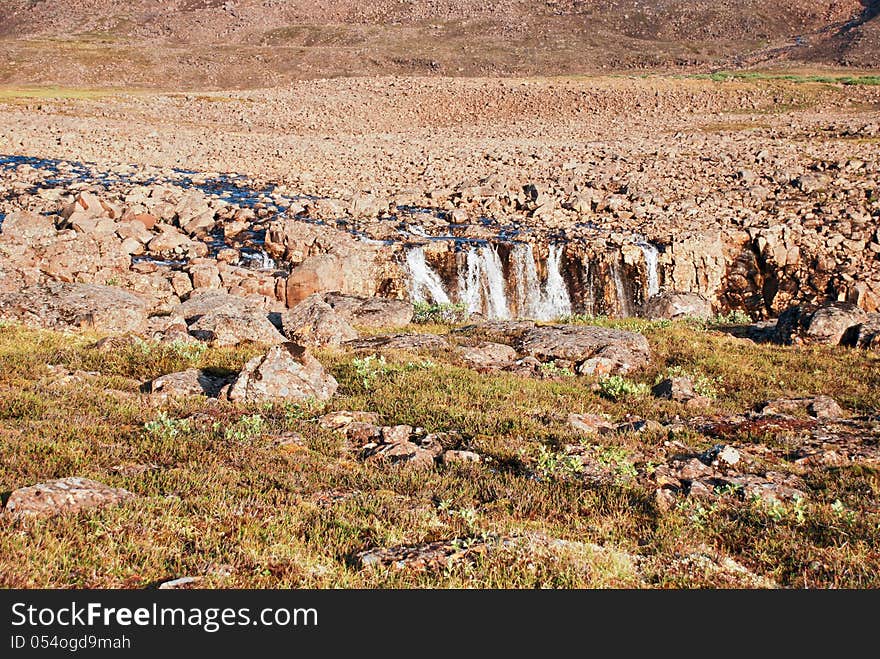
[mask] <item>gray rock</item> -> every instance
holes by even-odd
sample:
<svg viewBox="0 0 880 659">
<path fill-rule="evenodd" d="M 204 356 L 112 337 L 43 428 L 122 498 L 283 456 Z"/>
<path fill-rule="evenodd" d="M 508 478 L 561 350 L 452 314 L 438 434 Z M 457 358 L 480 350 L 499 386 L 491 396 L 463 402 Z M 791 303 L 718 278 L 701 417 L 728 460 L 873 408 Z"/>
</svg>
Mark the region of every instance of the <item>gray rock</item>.
<svg viewBox="0 0 880 659">
<path fill-rule="evenodd" d="M 558 325 L 532 328 L 526 331 L 518 343 L 519 352 L 536 358 L 543 362 L 562 360 L 577 362 L 577 373 L 586 375 L 625 374 L 645 366 L 650 360 L 650 347 L 644 335 L 628 331 L 583 325 Z"/>
<path fill-rule="evenodd" d="M 699 293 L 672 291 L 667 291 L 652 297 L 646 301 L 641 311 L 643 317 L 653 319 L 675 319 L 688 317 L 704 319 L 712 316 L 713 312 L 711 302 Z"/>
<path fill-rule="evenodd" d="M 327 400 L 334 395 L 338 387 L 338 383 L 306 349 L 293 343 L 286 343 L 273 347 L 264 355 L 255 357 L 248 362 L 229 391 L 229 400 L 236 402 L 258 402 L 278 400 L 303 400 L 314 399 L 320 401 Z"/>
<path fill-rule="evenodd" d="M 368 350 L 372 351 L 395 350 L 409 351 L 436 350 L 449 347 L 448 343 L 443 337 L 433 334 L 395 334 L 370 337 L 346 342 L 346 346 L 355 350 Z"/>
<path fill-rule="evenodd" d="M 321 294 L 314 294 L 304 300 L 293 308 L 283 313 L 281 317 L 282 326 L 285 337 L 289 340 L 304 346 L 338 346 L 345 342 L 357 339 L 358 333 L 341 314 L 323 300 Z"/>
<path fill-rule="evenodd" d="M 187 369 L 189 370 L 164 375 L 145 383 L 141 388 L 146 392 L 160 398 L 184 397 L 198 395 L 212 397 L 217 397 L 224 386 L 228 384 L 231 378 L 216 376 L 198 369 Z"/>
<path fill-rule="evenodd" d="M 375 297 L 363 297 L 333 293 L 323 295 L 323 300 L 336 312 L 350 324 L 361 327 L 375 329 L 402 327 L 409 325 L 412 321 L 414 312 L 413 305 L 407 301 Z"/>
<path fill-rule="evenodd" d="M 215 346 L 232 346 L 247 342 L 252 342 L 272 345 L 285 342 L 285 338 L 268 319 L 266 312 L 243 312 L 237 313 L 209 312 L 199 317 L 189 328 L 189 333 L 197 339 L 208 342 Z"/>
<path fill-rule="evenodd" d="M 517 359 L 517 351 L 508 345 L 489 342 L 482 342 L 474 346 L 467 346 L 459 348 L 459 354 L 462 360 L 468 367 L 484 372 L 499 370 L 509 365 Z"/>
<path fill-rule="evenodd" d="M 77 477 L 68 477 L 14 490 L 8 498 L 4 511 L 6 515 L 37 516 L 50 516 L 76 513 L 83 511 L 121 503 L 135 496 L 125 489 L 114 488 L 93 480 Z"/>
<path fill-rule="evenodd" d="M 811 344 L 839 345 L 850 329 L 868 320 L 867 313 L 854 304 L 837 302 L 823 305 L 817 308 L 793 307 L 782 313 L 778 318 L 775 337 L 776 341 L 785 344 Z"/>
</svg>

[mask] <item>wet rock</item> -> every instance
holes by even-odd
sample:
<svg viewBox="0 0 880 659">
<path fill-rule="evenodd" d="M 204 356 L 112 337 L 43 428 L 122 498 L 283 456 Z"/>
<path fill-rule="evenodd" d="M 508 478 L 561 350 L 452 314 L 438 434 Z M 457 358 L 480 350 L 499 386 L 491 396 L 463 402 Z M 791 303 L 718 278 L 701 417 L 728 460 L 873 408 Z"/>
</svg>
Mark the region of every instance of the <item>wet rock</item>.
<svg viewBox="0 0 880 659">
<path fill-rule="evenodd" d="M 487 372 L 496 371 L 510 365 L 517 357 L 516 350 L 507 345 L 489 342 L 482 342 L 474 346 L 460 348 L 458 352 L 463 362 L 469 367 L 481 372 Z"/>
<path fill-rule="evenodd" d="M 698 293 L 667 291 L 652 297 L 644 304 L 640 316 L 651 319 L 708 318 L 713 315 L 712 304 L 707 298 Z"/>
<path fill-rule="evenodd" d="M 314 399 L 320 401 L 327 400 L 335 394 L 338 383 L 306 349 L 293 343 L 285 343 L 273 347 L 264 355 L 255 357 L 248 362 L 229 391 L 229 400 L 236 402 L 258 402 L 278 400 L 303 400 Z"/>
<path fill-rule="evenodd" d="M 395 350 L 410 351 L 430 351 L 443 349 L 449 347 L 448 342 L 441 336 L 433 334 L 395 334 L 369 337 L 346 342 L 344 346 L 356 350 L 367 350 L 379 352 Z"/>
<path fill-rule="evenodd" d="M 559 325 L 533 328 L 525 332 L 517 346 L 520 353 L 534 357 L 543 362 L 563 359 L 578 363 L 577 372 L 584 375 L 601 375 L 615 373 L 625 374 L 645 366 L 650 358 L 650 346 L 644 336 L 637 333 L 600 327 L 575 325 Z"/>
<path fill-rule="evenodd" d="M 215 346 L 234 346 L 246 342 L 253 342 L 271 345 L 285 342 L 285 338 L 268 319 L 265 313 L 253 312 L 246 312 L 234 314 L 215 312 L 211 312 L 200 316 L 189 328 L 189 333 L 199 340 L 208 342 Z"/>
<path fill-rule="evenodd" d="M 414 312 L 412 303 L 406 301 L 375 297 L 364 297 L 332 293 L 324 294 L 323 300 L 348 322 L 353 325 L 366 328 L 377 329 L 402 327 L 411 324 Z"/>
<path fill-rule="evenodd" d="M 4 509 L 4 514 L 9 515 L 34 516 L 49 516 L 71 514 L 121 503 L 136 496 L 127 490 L 111 487 L 93 480 L 77 477 L 68 477 L 18 489 L 11 493 Z"/>
<path fill-rule="evenodd" d="M 200 395 L 210 397 L 217 397 L 223 388 L 230 382 L 231 378 L 215 375 L 199 369 L 187 369 L 189 370 L 163 375 L 146 383 L 141 387 L 144 391 L 162 399 Z"/>
<path fill-rule="evenodd" d="M 866 321 L 868 317 L 864 311 L 853 303 L 831 303 L 812 309 L 799 306 L 790 308 L 781 314 L 777 320 L 776 341 L 785 344 L 812 344 L 839 345 L 849 329 Z"/>
<path fill-rule="evenodd" d="M 844 411 L 834 399 L 828 396 L 822 395 L 813 397 L 782 398 L 760 404 L 758 408 L 760 413 L 766 415 L 789 415 L 804 412 L 815 418 L 839 418 L 844 416 Z"/>
<path fill-rule="evenodd" d="M 341 314 L 337 313 L 330 305 L 324 302 L 320 294 L 316 294 L 307 298 L 292 309 L 283 313 L 281 317 L 283 331 L 288 340 L 306 346 L 338 346 L 347 341 L 358 339 L 358 333 Z"/>
</svg>

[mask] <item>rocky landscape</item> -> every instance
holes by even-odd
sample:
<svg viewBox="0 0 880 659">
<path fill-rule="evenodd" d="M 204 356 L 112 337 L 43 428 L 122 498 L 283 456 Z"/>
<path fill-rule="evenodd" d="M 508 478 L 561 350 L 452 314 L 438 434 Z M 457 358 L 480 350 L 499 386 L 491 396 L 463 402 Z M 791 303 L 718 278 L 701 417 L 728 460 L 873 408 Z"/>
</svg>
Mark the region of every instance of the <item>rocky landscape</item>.
<svg viewBox="0 0 880 659">
<path fill-rule="evenodd" d="M 388 3 L 332 3 L 180 2 L 173 21 L 153 3 L 70 3 L 77 27 L 43 77 L 30 70 L 29 48 L 61 38 L 57 2 L 4 4 L 0 48 L 22 65 L 0 71 L 5 80 L 62 83 L 81 65 L 79 84 L 116 88 L 2 88 L 0 104 L 0 585 L 6 587 L 877 587 L 880 570 L 880 88 L 869 70 L 701 73 L 702 64 L 797 61 L 859 64 L 877 23 L 872 2 L 796 3 L 758 28 L 730 3 L 647 3 L 626 23 L 588 3 L 509 4 L 505 21 L 468 3 Z M 542 66 L 541 47 L 512 69 L 509 49 L 469 64 L 439 57 L 426 77 L 388 75 L 324 79 L 278 70 L 274 59 L 304 34 L 270 29 L 304 19 L 324 26 L 305 40 L 324 46 L 327 70 L 346 63 L 329 55 L 355 30 L 366 37 L 353 62 L 388 73 L 423 65 L 371 58 L 372 29 L 388 25 L 415 38 L 442 15 L 441 33 L 472 19 L 502 42 L 525 28 L 566 39 L 556 21 L 591 16 L 596 47 L 618 71 L 652 66 L 652 75 L 470 77 L 474 72 L 578 73 L 604 64 Z M 193 50 L 209 32 L 229 39 L 231 69 L 250 39 L 267 78 L 257 86 Z M 151 66 L 82 64 L 85 52 L 125 49 L 136 43 L 156 49 Z M 621 59 L 599 39 L 622 33 L 646 46 L 644 61 Z M 679 61 L 684 28 L 695 23 L 712 48 Z M 170 55 L 185 59 L 163 86 L 135 84 Z M 152 15 L 169 18 L 145 32 L 141 22 Z M 67 60 L 73 39 L 92 44 Z"/>
</svg>

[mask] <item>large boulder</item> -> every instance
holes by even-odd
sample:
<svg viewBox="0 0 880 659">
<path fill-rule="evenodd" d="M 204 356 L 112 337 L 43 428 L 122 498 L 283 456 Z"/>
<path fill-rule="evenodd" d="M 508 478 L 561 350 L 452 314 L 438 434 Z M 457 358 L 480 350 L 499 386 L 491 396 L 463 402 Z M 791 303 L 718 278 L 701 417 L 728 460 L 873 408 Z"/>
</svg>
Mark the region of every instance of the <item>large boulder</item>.
<svg viewBox="0 0 880 659">
<path fill-rule="evenodd" d="M 245 312 L 235 313 L 209 312 L 199 317 L 189 328 L 189 333 L 197 339 L 208 342 L 215 346 L 232 346 L 247 342 L 253 342 L 271 345 L 284 342 L 285 338 L 268 319 L 266 312 Z"/>
<path fill-rule="evenodd" d="M 57 233 L 54 222 L 51 217 L 27 211 L 17 211 L 7 215 L 3 221 L 0 230 L 3 242 L 26 242 L 54 237 Z"/>
<path fill-rule="evenodd" d="M 601 327 L 581 325 L 558 325 L 552 326 L 535 327 L 525 332 L 517 343 L 519 352 L 545 362 L 563 360 L 576 363 L 578 373 L 586 375 L 603 375 L 615 373 L 626 374 L 644 366 L 650 361 L 650 347 L 646 338 L 638 333 Z"/>
<path fill-rule="evenodd" d="M 394 334 L 369 337 L 346 342 L 345 346 L 359 351 L 364 350 L 380 352 L 385 350 L 420 351 L 424 350 L 431 351 L 450 347 L 449 343 L 441 336 L 433 334 Z"/>
<path fill-rule="evenodd" d="M 156 378 L 144 384 L 142 388 L 145 392 L 162 399 L 177 397 L 200 396 L 217 397 L 224 386 L 229 383 L 230 378 L 215 375 L 199 369 L 189 369 L 184 371 L 167 374 Z"/>
<path fill-rule="evenodd" d="M 304 347 L 289 342 L 271 348 L 265 355 L 258 356 L 248 361 L 229 391 L 229 399 L 238 402 L 259 402 L 279 400 L 302 400 L 313 399 L 321 401 L 331 399 L 338 387 L 338 383 Z"/>
<path fill-rule="evenodd" d="M 868 314 L 863 310 L 854 304 L 845 302 L 833 302 L 814 308 L 808 308 L 800 306 L 792 307 L 781 314 L 777 321 L 775 336 L 777 342 L 789 345 L 794 344 L 817 345 L 839 345 L 849 329 L 868 320 Z"/>
<path fill-rule="evenodd" d="M 320 293 L 310 296 L 293 308 L 281 315 L 282 328 L 285 337 L 289 340 L 304 346 L 338 346 L 344 342 L 358 338 L 358 332 L 351 326 L 347 320 L 322 299 Z"/>
<path fill-rule="evenodd" d="M 469 367 L 481 372 L 496 371 L 508 366 L 517 359 L 517 353 L 513 348 L 505 344 L 489 342 L 481 342 L 473 346 L 464 346 L 459 349 L 459 354 L 463 362 Z"/>
<path fill-rule="evenodd" d="M 688 317 L 705 319 L 711 317 L 713 313 L 712 304 L 708 299 L 699 293 L 672 291 L 667 291 L 652 297 L 645 302 L 641 311 L 643 317 L 651 319 L 675 319 Z"/>
<path fill-rule="evenodd" d="M 865 349 L 880 350 L 880 314 L 870 314 L 868 318 L 863 322 L 849 328 L 844 335 L 841 342 L 844 345 L 851 347 L 856 347 Z"/>
<path fill-rule="evenodd" d="M 18 489 L 11 493 L 6 503 L 4 513 L 8 515 L 35 516 L 51 516 L 63 514 L 73 514 L 82 511 L 121 503 L 135 496 L 125 489 L 114 488 L 93 480 L 76 477 L 69 477 L 50 481 Z"/>
<path fill-rule="evenodd" d="M 413 304 L 407 301 L 376 297 L 364 297 L 334 293 L 329 293 L 324 295 L 323 299 L 330 307 L 350 324 L 362 327 L 375 329 L 401 327 L 411 324 L 414 312 Z"/>
<path fill-rule="evenodd" d="M 150 308 L 150 304 L 145 298 L 117 287 L 94 284 L 72 284 L 65 287 L 58 298 L 57 306 L 72 325 L 91 328 L 101 332 L 114 333 L 136 332 L 141 330 L 146 323 Z"/>
<path fill-rule="evenodd" d="M 221 313 L 234 315 L 259 310 L 260 304 L 247 298 L 232 295 L 222 290 L 206 290 L 192 293 L 187 300 L 178 305 L 172 310 L 174 315 L 182 317 L 189 322 L 193 322 L 203 315 L 210 313 Z"/>
</svg>

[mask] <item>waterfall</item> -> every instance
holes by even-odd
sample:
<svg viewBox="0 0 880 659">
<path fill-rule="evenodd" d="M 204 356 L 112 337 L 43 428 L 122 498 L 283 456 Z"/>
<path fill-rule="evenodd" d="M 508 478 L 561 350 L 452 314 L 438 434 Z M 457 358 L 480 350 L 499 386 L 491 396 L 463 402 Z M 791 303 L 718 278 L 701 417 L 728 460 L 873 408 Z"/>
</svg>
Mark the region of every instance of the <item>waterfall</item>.
<svg viewBox="0 0 880 659">
<path fill-rule="evenodd" d="M 656 295 L 660 292 L 659 284 L 658 265 L 659 251 L 654 245 L 644 241 L 635 243 L 641 248 L 644 256 L 647 275 L 647 299 Z"/>
<path fill-rule="evenodd" d="M 596 300 L 594 284 L 593 264 L 592 260 L 585 260 L 584 279 L 585 300 L 584 309 L 587 314 L 592 316 L 596 315 Z"/>
<path fill-rule="evenodd" d="M 416 302 L 432 302 L 436 304 L 448 304 L 450 300 L 443 287 L 443 283 L 440 277 L 426 262 L 424 247 L 419 246 L 408 249 L 406 253 L 406 262 L 410 277 L 410 289 L 412 300 Z"/>
<path fill-rule="evenodd" d="M 547 277 L 541 312 L 538 316 L 538 320 L 552 320 L 571 315 L 571 302 L 566 281 L 562 275 L 561 263 L 565 245 L 557 244 L 550 244 L 547 265 Z"/>
<path fill-rule="evenodd" d="M 631 316 L 631 306 L 626 287 L 622 278 L 620 270 L 620 259 L 619 256 L 611 261 L 611 271 L 617 297 L 619 314 L 622 318 Z"/>
<path fill-rule="evenodd" d="M 260 250 L 253 253 L 241 253 L 238 263 L 246 267 L 249 267 L 260 270 L 276 270 L 277 268 L 275 261 L 269 254 L 262 250 Z M 245 261 L 250 264 L 246 266 Z"/>
<path fill-rule="evenodd" d="M 458 287 L 459 302 L 465 304 L 470 313 L 484 313 L 488 317 L 494 319 L 506 319 L 510 317 L 506 294 L 506 284 L 501 260 L 495 248 L 487 245 L 478 247 L 472 246 L 468 247 L 463 268 L 459 267 Z"/>
<path fill-rule="evenodd" d="M 523 318 L 536 318 L 541 312 L 541 289 L 534 254 L 533 245 L 529 243 L 520 243 L 515 245 L 511 252 L 511 259 L 516 278 L 515 287 L 517 310 L 517 316 Z"/>
</svg>

